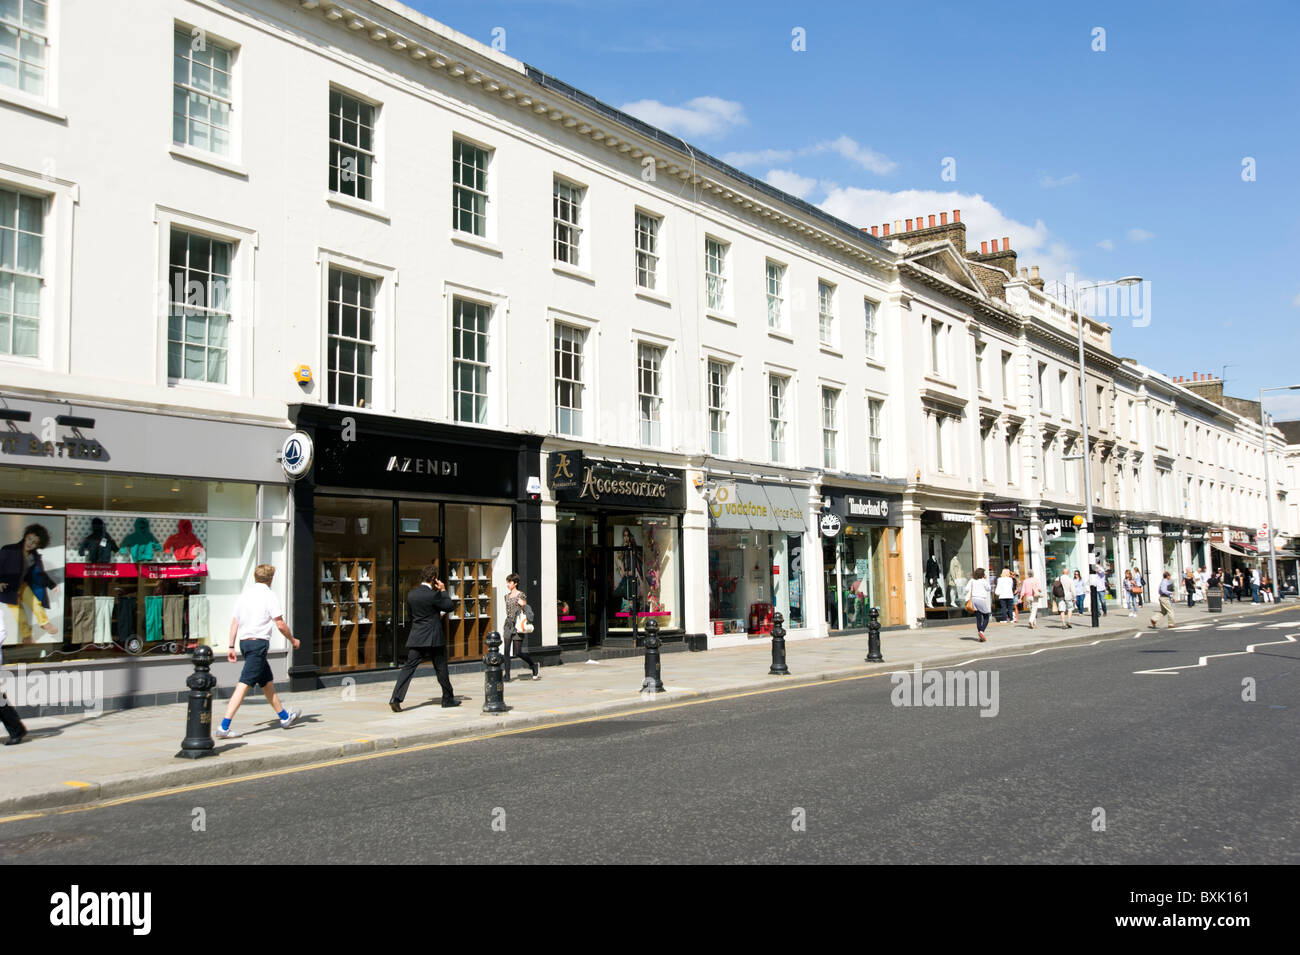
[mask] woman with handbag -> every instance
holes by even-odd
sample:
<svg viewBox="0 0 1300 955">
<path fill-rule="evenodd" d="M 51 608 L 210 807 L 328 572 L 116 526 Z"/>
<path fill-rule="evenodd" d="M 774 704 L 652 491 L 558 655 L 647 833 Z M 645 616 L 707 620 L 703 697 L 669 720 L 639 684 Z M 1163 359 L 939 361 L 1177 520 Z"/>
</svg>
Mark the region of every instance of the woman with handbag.
<svg viewBox="0 0 1300 955">
<path fill-rule="evenodd" d="M 965 598 L 967 611 L 972 612 L 975 616 L 978 638 L 979 642 L 986 642 L 985 632 L 991 615 L 991 590 L 983 568 L 977 568 L 967 586 Z"/>
<path fill-rule="evenodd" d="M 1053 587 L 1052 593 L 1056 603 L 1056 610 L 1062 621 L 1064 628 L 1073 628 L 1070 619 L 1073 612 L 1075 603 L 1074 582 L 1068 571 L 1063 570 Z"/>
<path fill-rule="evenodd" d="M 504 682 L 510 682 L 511 656 L 517 656 L 531 667 L 533 680 L 540 679 L 539 667 L 535 660 L 523 651 L 523 640 L 525 635 L 532 631 L 534 617 L 531 608 L 527 606 L 525 594 L 518 590 L 519 574 L 512 573 L 507 576 L 507 593 L 505 597 L 505 610 L 503 627 Z"/>
<path fill-rule="evenodd" d="M 1027 574 L 1019 589 L 1019 594 L 1022 601 L 1029 609 L 1029 628 L 1036 628 L 1036 615 L 1038 607 L 1038 600 L 1042 592 L 1036 577 L 1032 574 Z"/>
</svg>

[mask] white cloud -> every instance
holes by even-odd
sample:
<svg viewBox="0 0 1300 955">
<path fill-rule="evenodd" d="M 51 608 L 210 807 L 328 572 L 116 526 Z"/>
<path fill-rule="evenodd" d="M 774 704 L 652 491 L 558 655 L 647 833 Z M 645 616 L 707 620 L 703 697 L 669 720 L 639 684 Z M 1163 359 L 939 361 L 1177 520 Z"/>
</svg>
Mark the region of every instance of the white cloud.
<svg viewBox="0 0 1300 955">
<path fill-rule="evenodd" d="M 897 168 L 898 163 L 842 134 L 837 139 L 820 143 L 799 152 L 805 156 L 829 151 L 833 152 L 871 172 L 883 175 L 891 172 Z"/>
<path fill-rule="evenodd" d="M 709 96 L 695 98 L 679 106 L 671 106 L 655 100 L 641 100 L 621 105 L 620 109 L 655 126 L 673 133 L 688 137 L 710 137 L 748 123 L 742 103 Z"/>
<path fill-rule="evenodd" d="M 768 165 L 778 162 L 786 162 L 794 157 L 794 151 L 788 150 L 763 149 L 765 150 L 731 152 L 725 153 L 720 157 L 724 162 L 737 167 Z"/>
<path fill-rule="evenodd" d="M 788 161 L 796 157 L 805 157 L 829 153 L 834 153 L 871 172 L 883 175 L 892 172 L 898 167 L 898 163 L 845 135 L 841 135 L 838 139 L 824 141 L 796 149 L 767 149 L 752 151 L 737 151 L 724 154 L 721 158 L 727 163 L 740 167 L 753 167 Z"/>
<path fill-rule="evenodd" d="M 1080 272 L 1079 256 L 1069 244 L 1054 236 L 1041 219 L 1031 224 L 1011 218 L 979 194 L 967 194 L 926 190 L 909 190 L 894 192 L 837 186 L 823 182 L 828 194 L 818 206 L 860 228 L 890 222 L 892 232 L 894 221 L 947 212 L 951 221 L 952 210 L 959 209 L 966 228 L 968 247 L 978 249 L 981 241 L 1009 237 L 1020 269 L 1038 265 L 1041 275 L 1046 281 L 1048 294 L 1054 294 L 1053 281 L 1074 281 L 1087 284 L 1091 279 Z"/>
<path fill-rule="evenodd" d="M 801 176 L 791 170 L 775 169 L 770 169 L 764 178 L 767 183 L 790 194 L 802 199 L 807 199 L 808 196 L 817 185 L 817 180 L 814 178 Z"/>
<path fill-rule="evenodd" d="M 1300 419 L 1300 395 L 1282 394 L 1265 396 L 1265 411 L 1277 421 Z"/>
<path fill-rule="evenodd" d="M 1107 251 L 1114 251 L 1114 242 L 1108 238 L 1097 243 L 1097 247 Z"/>
<path fill-rule="evenodd" d="M 1053 188 L 1078 182 L 1081 176 L 1077 173 L 1072 173 L 1061 177 L 1055 177 L 1045 174 L 1041 175 L 1039 179 L 1040 186 L 1047 188 Z"/>
<path fill-rule="evenodd" d="M 1140 228 L 1133 228 L 1127 231 L 1127 238 L 1132 242 L 1144 242 L 1154 238 L 1154 233 L 1148 231 Z"/>
</svg>

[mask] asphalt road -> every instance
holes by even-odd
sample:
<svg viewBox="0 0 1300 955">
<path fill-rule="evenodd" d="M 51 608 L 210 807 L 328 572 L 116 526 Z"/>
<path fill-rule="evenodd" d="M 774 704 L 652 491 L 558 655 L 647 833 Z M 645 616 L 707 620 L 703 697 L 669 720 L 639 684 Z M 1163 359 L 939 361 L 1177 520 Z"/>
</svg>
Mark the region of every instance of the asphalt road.
<svg viewBox="0 0 1300 955">
<path fill-rule="evenodd" d="M 1300 861 L 1300 828 L 1293 800 L 1300 769 L 1300 642 L 1284 642 L 1288 633 L 1300 635 L 1300 613 L 1265 617 L 1249 628 L 1164 631 L 1026 656 L 985 659 L 963 668 L 997 675 L 997 715 L 985 717 L 973 706 L 893 706 L 888 675 L 686 705 L 302 771 L 86 811 L 55 814 L 0 825 L 0 860 L 13 863 L 437 863 L 441 862 L 1140 863 L 1295 863 Z M 1251 654 L 1216 658 L 1196 667 L 1199 657 L 1274 641 Z M 1254 679 L 1255 702 L 1243 701 L 1244 679 Z M 1134 671 L 1188 666 L 1168 674 L 1141 674 Z M 1292 629 L 1263 628 L 1290 617 Z"/>
</svg>

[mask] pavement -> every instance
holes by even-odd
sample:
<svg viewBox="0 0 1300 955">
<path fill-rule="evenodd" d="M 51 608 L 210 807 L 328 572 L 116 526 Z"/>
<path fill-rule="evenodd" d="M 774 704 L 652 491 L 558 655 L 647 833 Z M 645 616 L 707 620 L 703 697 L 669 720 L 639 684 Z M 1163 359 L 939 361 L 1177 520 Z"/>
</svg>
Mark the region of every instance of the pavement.
<svg viewBox="0 0 1300 955">
<path fill-rule="evenodd" d="M 788 683 L 815 683 L 864 673 L 953 664 L 1014 651 L 1032 651 L 1130 635 L 1146 626 L 1149 606 L 1135 619 L 1117 611 L 1101 618 L 1101 627 L 1089 628 L 1086 615 L 1070 630 L 1040 611 L 1038 628 L 1029 629 L 1026 614 L 1015 624 L 990 623 L 987 643 L 978 643 L 973 626 L 888 631 L 881 636 L 884 663 L 866 664 L 866 635 L 787 642 L 788 677 L 768 675 L 771 656 L 769 643 L 702 652 L 665 654 L 662 663 L 663 693 L 642 694 L 643 658 L 611 659 L 544 668 L 539 681 L 517 676 L 505 689 L 508 714 L 483 714 L 483 683 L 476 674 L 452 680 L 463 705 L 445 710 L 438 704 L 439 688 L 429 667 L 413 681 L 402 713 L 389 711 L 390 682 L 335 687 L 304 693 L 281 692 L 283 704 L 304 714 L 294 727 L 283 730 L 260 694 L 247 698 L 232 727 L 244 734 L 236 739 L 218 740 L 211 756 L 196 760 L 177 758 L 186 728 L 186 704 L 27 719 L 29 735 L 22 744 L 0 749 L 4 785 L 0 795 L 0 821 L 60 808 L 85 805 L 372 753 L 426 745 L 463 737 L 487 738 L 531 726 L 564 725 L 590 718 L 691 699 L 718 698 Z M 1176 619 L 1202 637 L 1206 628 L 1236 624 L 1260 614 L 1300 613 L 1300 602 L 1277 605 L 1225 605 L 1223 614 L 1176 606 Z M 213 725 L 224 715 L 225 701 L 214 701 Z"/>
</svg>

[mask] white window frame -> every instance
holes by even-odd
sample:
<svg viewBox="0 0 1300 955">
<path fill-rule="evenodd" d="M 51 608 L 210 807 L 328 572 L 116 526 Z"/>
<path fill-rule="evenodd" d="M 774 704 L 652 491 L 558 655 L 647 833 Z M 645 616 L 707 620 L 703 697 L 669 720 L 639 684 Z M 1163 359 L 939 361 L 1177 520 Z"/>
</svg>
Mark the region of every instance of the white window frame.
<svg viewBox="0 0 1300 955">
<path fill-rule="evenodd" d="M 662 237 L 665 220 L 663 216 L 637 206 L 634 211 L 634 284 L 637 289 L 659 294 L 664 286 L 663 276 L 664 260 L 660 250 L 662 246 Z M 654 228 L 651 232 L 642 229 L 642 218 L 654 224 Z M 648 236 L 652 242 L 650 248 L 642 248 L 642 236 Z M 641 281 L 643 272 L 649 278 L 648 284 Z M 649 265 L 648 269 L 643 267 L 643 255 Z"/>
<path fill-rule="evenodd" d="M 834 348 L 838 346 L 838 324 L 836 318 L 837 285 L 828 281 L 819 279 L 817 286 L 818 329 L 818 339 L 819 345 Z"/>
<path fill-rule="evenodd" d="M 588 360 L 589 344 L 594 340 L 589 328 L 560 318 L 552 321 L 551 326 L 551 406 L 553 413 L 550 430 L 556 435 L 577 438 L 585 438 L 590 430 L 589 414 L 594 408 L 594 404 L 588 397 L 591 378 Z M 564 350 L 578 358 L 577 378 L 561 378 L 557 366 L 566 340 L 570 343 L 576 343 L 576 348 Z M 560 387 L 563 382 L 573 387 L 577 402 L 562 405 L 560 401 Z M 574 430 L 562 430 L 561 425 L 561 411 L 567 411 L 571 417 L 576 413 L 578 427 Z"/>
<path fill-rule="evenodd" d="M 879 303 L 869 298 L 864 298 L 864 338 L 865 356 L 868 361 L 875 362 L 880 362 L 880 346 Z"/>
<path fill-rule="evenodd" d="M 329 198 L 342 204 L 358 203 L 366 208 L 373 207 L 378 208 L 383 206 L 383 164 L 381 160 L 385 117 L 386 111 L 381 102 L 354 89 L 331 83 L 328 91 L 326 123 L 327 152 L 327 165 L 326 190 Z M 345 139 L 335 140 L 330 134 L 329 125 L 334 115 L 329 101 L 336 93 L 373 110 L 370 131 L 371 148 L 367 150 L 347 144 Z M 346 192 L 341 188 L 330 188 L 329 178 L 333 168 L 333 151 L 336 144 L 343 150 L 351 150 L 369 155 L 370 161 L 370 195 L 364 197 Z M 340 179 L 338 185 L 342 186 L 344 169 L 340 166 Z M 347 157 L 341 157 L 341 163 Z"/>
<path fill-rule="evenodd" d="M 731 310 L 730 264 L 731 243 L 706 233 L 705 238 L 703 278 L 706 311 L 720 314 L 730 314 Z M 719 272 L 710 271 L 710 262 L 716 258 Z M 716 246 L 719 252 L 716 256 L 711 254 L 711 246 Z M 715 282 L 718 286 L 715 294 Z"/>
<path fill-rule="evenodd" d="M 1019 427 L 1014 429 L 1008 428 L 1004 429 L 1006 480 L 1007 486 L 1014 487 L 1020 485 L 1019 448 Z"/>
<path fill-rule="evenodd" d="M 391 412 L 395 405 L 395 369 L 394 326 L 395 290 L 400 277 L 396 268 L 337 251 L 321 249 L 318 254 L 320 291 L 320 333 L 317 366 L 321 369 L 322 379 L 319 383 L 319 401 L 326 406 L 360 411 Z M 344 269 L 378 281 L 378 288 L 374 303 L 372 358 L 372 405 L 362 409 L 352 405 L 329 405 L 329 330 L 328 317 L 329 295 L 329 272 L 331 268 Z"/>
<path fill-rule="evenodd" d="M 454 290 L 449 297 L 449 312 L 448 323 L 451 341 L 448 351 L 450 362 L 449 389 L 450 411 L 448 419 L 454 423 L 486 428 L 494 423 L 494 392 L 495 388 L 494 357 L 497 321 L 495 302 Z M 457 328 L 458 304 L 469 305 L 486 310 L 486 328 L 483 334 L 483 353 L 480 360 L 457 356 L 458 344 L 463 337 Z M 459 364 L 483 369 L 482 417 L 469 419 L 459 418 Z M 467 392 L 477 400 L 477 392 Z"/>
<path fill-rule="evenodd" d="M 768 258 L 765 262 L 765 296 L 767 315 L 767 327 L 769 331 L 787 332 L 789 327 L 788 316 L 788 301 L 785 293 L 786 287 L 787 265 Z"/>
<path fill-rule="evenodd" d="M 160 205 L 155 207 L 154 220 L 158 236 L 157 309 L 156 323 L 157 335 L 156 383 L 177 391 L 215 392 L 251 396 L 253 392 L 252 382 L 246 370 L 252 368 L 254 340 L 256 295 L 252 278 L 256 273 L 260 236 L 256 230 Z M 227 383 L 221 384 L 171 378 L 168 366 L 168 320 L 171 304 L 170 261 L 170 237 L 173 229 L 201 235 L 232 244 L 233 248 L 230 282 L 230 298 L 231 316 L 227 354 Z"/>
<path fill-rule="evenodd" d="M 792 376 L 770 370 L 767 374 L 767 388 L 768 450 L 770 462 L 779 464 L 786 463 L 788 458 L 788 444 L 787 437 L 790 419 L 790 394 L 792 390 Z"/>
<path fill-rule="evenodd" d="M 235 323 L 233 304 L 236 288 L 234 281 L 238 243 L 209 233 L 181 227 L 173 224 L 168 231 L 169 307 L 165 331 L 168 356 L 168 385 L 196 385 L 223 388 L 230 387 L 233 361 L 238 355 L 234 337 Z M 225 381 L 209 381 L 206 376 L 208 367 L 207 356 L 213 349 L 206 340 L 202 345 L 204 356 L 204 378 L 190 378 L 184 373 L 187 362 L 186 353 L 191 346 L 188 338 L 189 310 L 193 309 L 204 318 L 205 332 L 210 334 L 213 317 L 226 319 L 225 352 Z M 219 243 L 229 248 L 228 273 L 219 279 L 216 273 L 205 273 L 211 281 L 205 292 L 214 291 L 224 286 L 225 311 L 191 302 L 191 241 L 195 239 L 203 239 L 213 243 Z M 170 253 L 171 241 L 178 235 L 186 238 L 184 269 L 185 280 L 171 276 L 172 263 Z M 174 339 L 171 333 L 172 312 L 178 305 L 182 308 L 179 336 Z M 174 340 L 180 347 L 180 375 L 175 374 L 171 367 L 171 351 Z"/>
<path fill-rule="evenodd" d="M 45 23 L 43 33 L 23 27 L 23 8 L 27 0 L 20 0 L 17 22 L 7 21 L 18 30 L 18 59 L 15 63 L 17 81 L 21 84 L 22 42 L 22 33 L 39 39 L 43 45 L 44 60 L 42 66 L 45 73 L 42 94 L 34 94 L 22 89 L 20 85 L 0 86 L 0 101 L 9 102 L 58 119 L 67 118 L 52 108 L 56 102 L 58 69 L 55 38 L 58 33 L 60 3 L 50 0 L 45 5 Z"/>
<path fill-rule="evenodd" d="M 26 384 L 27 380 L 21 378 L 21 369 L 56 371 L 70 373 L 72 236 L 79 191 L 76 184 L 29 170 L 0 165 L 0 187 L 44 200 L 40 302 L 39 306 L 38 351 L 35 358 L 0 354 L 0 361 L 14 377 L 12 384 Z M 34 387 L 48 387 L 48 383 L 37 377 L 29 382 Z"/>
<path fill-rule="evenodd" d="M 1014 404 L 1016 399 L 1013 389 L 1013 357 L 1014 353 L 1000 350 L 1002 397 L 1003 401 Z"/>
<path fill-rule="evenodd" d="M 732 422 L 733 410 L 736 406 L 734 395 L 734 376 L 738 367 L 735 361 L 711 355 L 705 355 L 705 386 L 706 430 L 707 438 L 706 449 L 710 455 L 717 457 L 733 457 L 732 438 L 735 430 Z M 719 401 L 715 403 L 714 369 L 715 365 L 722 371 L 721 390 Z M 714 428 L 715 414 L 719 418 L 721 425 L 720 431 Z M 715 440 L 715 436 L 721 436 L 721 442 Z"/>
<path fill-rule="evenodd" d="M 983 342 L 976 343 L 976 383 L 979 394 L 988 394 L 989 390 L 987 386 L 987 373 L 985 357 L 987 349 L 987 343 Z"/>
<path fill-rule="evenodd" d="M 885 452 L 884 442 L 886 426 L 886 415 L 885 397 L 870 395 L 867 397 L 866 418 L 867 442 L 867 458 L 868 472 L 872 474 L 884 474 Z"/>
<path fill-rule="evenodd" d="M 839 424 L 842 389 L 823 384 L 820 389 L 822 436 L 822 465 L 825 470 L 840 471 L 840 431 Z"/>
<path fill-rule="evenodd" d="M 658 449 L 666 447 L 666 430 L 664 418 L 664 396 L 669 350 L 663 343 L 637 338 L 636 343 L 637 419 L 638 423 L 637 434 L 640 447 Z M 656 391 L 652 393 L 645 390 L 644 386 L 647 370 L 644 360 L 644 353 L 647 349 L 656 353 L 657 367 L 654 371 Z M 653 411 L 649 417 L 645 416 L 644 409 L 647 398 Z M 651 439 L 647 441 L 646 432 L 647 425 L 652 431 Z"/>
<path fill-rule="evenodd" d="M 951 463 L 948 459 L 946 415 L 938 412 L 933 414 L 935 428 L 934 433 L 934 441 L 936 474 L 948 474 Z"/>
<path fill-rule="evenodd" d="M 946 338 L 946 324 L 932 316 L 928 320 L 930 325 L 929 332 L 929 361 L 931 376 L 944 379 L 946 370 L 946 356 L 945 352 Z"/>
<path fill-rule="evenodd" d="M 587 251 L 589 243 L 585 240 L 587 216 L 587 187 L 569 178 L 556 174 L 553 178 L 552 201 L 552 251 L 554 263 L 572 269 L 587 270 L 589 265 Z M 563 203 L 569 203 L 574 214 L 572 219 L 561 218 L 560 211 Z M 560 258 L 561 244 L 571 247 L 571 258 Z M 572 237 L 571 241 L 562 242 L 561 235 L 567 229 Z M 561 196 L 561 190 L 567 191 L 568 197 Z"/>
<path fill-rule="evenodd" d="M 496 176 L 496 151 L 494 147 L 459 133 L 453 133 L 450 142 L 452 173 L 450 180 L 451 190 L 451 209 L 453 217 L 451 231 L 452 237 L 463 237 L 471 241 L 496 242 L 495 202 L 493 196 L 493 189 Z M 483 188 L 480 192 L 476 187 L 459 184 L 457 177 L 457 143 L 484 152 Z M 456 200 L 458 191 L 464 189 L 483 198 L 483 233 L 461 229 Z"/>
<path fill-rule="evenodd" d="M 188 47 L 187 60 L 190 64 L 186 83 L 178 82 L 175 77 L 176 55 L 173 45 L 172 72 L 173 112 L 171 147 L 182 152 L 193 152 L 199 157 L 211 157 L 233 163 L 239 163 L 240 150 L 238 96 L 239 90 L 240 45 L 217 35 L 203 27 L 181 21 L 174 21 L 173 44 L 178 35 L 187 37 Z M 210 101 L 222 103 L 227 107 L 227 125 L 225 129 L 228 139 L 228 150 L 223 152 L 213 148 L 195 145 L 190 140 L 190 128 L 189 99 L 191 95 L 202 97 Z M 229 91 L 226 98 L 192 85 L 194 43 L 201 38 L 204 45 L 222 49 L 228 56 Z M 185 138 L 177 141 L 175 130 L 175 93 L 179 90 L 187 94 L 185 117 L 186 121 Z"/>
<path fill-rule="evenodd" d="M 14 196 L 13 214 L 0 220 L 0 236 L 9 235 L 9 254 L 13 256 L 12 268 L 0 260 L 0 272 L 10 277 L 10 305 L 2 312 L 8 328 L 0 355 L 4 360 L 34 362 L 40 360 L 46 280 L 46 265 L 49 259 L 48 252 L 49 196 L 9 187 L 1 182 L 0 187 Z M 17 311 L 18 295 L 18 283 L 20 279 L 34 284 L 36 292 L 36 310 L 34 315 L 22 315 L 22 321 L 35 323 L 34 355 L 15 354 L 12 348 L 16 333 L 15 327 L 20 317 Z M 19 268 L 19 246 L 29 243 L 34 236 L 39 246 L 39 264 L 35 272 Z M 34 208 L 36 223 L 28 222 L 29 228 L 23 228 L 24 222 L 21 209 L 25 205 Z"/>
</svg>

